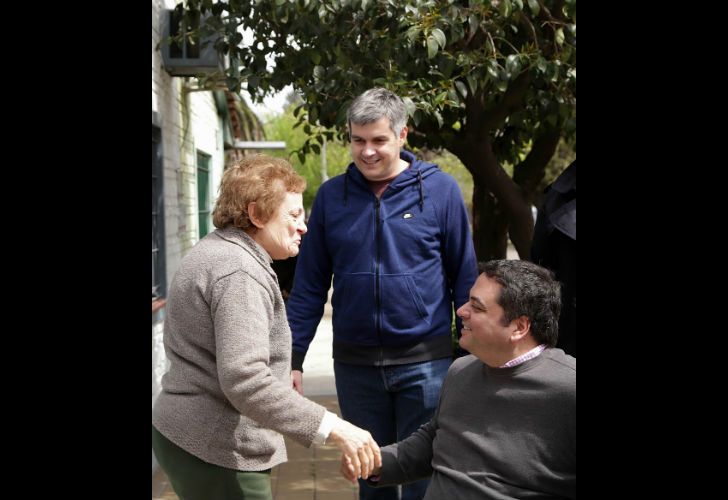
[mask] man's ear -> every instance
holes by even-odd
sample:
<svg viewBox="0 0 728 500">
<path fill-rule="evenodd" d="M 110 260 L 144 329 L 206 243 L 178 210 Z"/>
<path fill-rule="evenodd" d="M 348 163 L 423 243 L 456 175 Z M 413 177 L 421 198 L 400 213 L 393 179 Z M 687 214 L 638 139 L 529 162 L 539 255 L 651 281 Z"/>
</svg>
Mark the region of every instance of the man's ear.
<svg viewBox="0 0 728 500">
<path fill-rule="evenodd" d="M 511 325 L 515 326 L 515 330 L 511 334 L 511 339 L 514 341 L 521 341 L 524 337 L 530 333 L 530 327 L 531 323 L 529 317 L 522 315 L 512 321 Z"/>
<path fill-rule="evenodd" d="M 406 141 L 407 136 L 408 132 L 408 127 L 404 126 L 401 131 L 399 137 L 400 147 L 402 147 Z"/>
<path fill-rule="evenodd" d="M 260 220 L 259 215 L 257 211 L 257 202 L 252 202 L 248 204 L 247 210 L 249 218 L 252 224 L 256 227 L 260 229 L 264 226 L 263 222 Z"/>
</svg>

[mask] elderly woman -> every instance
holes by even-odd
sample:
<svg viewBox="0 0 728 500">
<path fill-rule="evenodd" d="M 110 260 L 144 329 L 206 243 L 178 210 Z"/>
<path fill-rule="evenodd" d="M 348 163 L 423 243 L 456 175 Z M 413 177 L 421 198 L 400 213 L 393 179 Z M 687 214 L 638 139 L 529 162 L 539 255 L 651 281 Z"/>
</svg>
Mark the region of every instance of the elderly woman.
<svg viewBox="0 0 728 500">
<path fill-rule="evenodd" d="M 164 335 L 165 350 L 171 366 L 161 381 L 163 389 L 153 409 L 152 444 L 156 456 L 181 500 L 271 499 L 270 468 L 288 459 L 282 434 L 307 447 L 331 440 L 349 457 L 363 479 L 382 463 L 379 448 L 369 433 L 345 421 L 294 391 L 290 376 L 291 360 L 291 336 L 279 287 L 270 263 L 298 255 L 302 235 L 306 232 L 302 196 L 306 183 L 285 160 L 260 155 L 246 158 L 224 172 L 212 221 L 217 229 L 202 239 L 182 260 L 168 293 Z"/>
</svg>

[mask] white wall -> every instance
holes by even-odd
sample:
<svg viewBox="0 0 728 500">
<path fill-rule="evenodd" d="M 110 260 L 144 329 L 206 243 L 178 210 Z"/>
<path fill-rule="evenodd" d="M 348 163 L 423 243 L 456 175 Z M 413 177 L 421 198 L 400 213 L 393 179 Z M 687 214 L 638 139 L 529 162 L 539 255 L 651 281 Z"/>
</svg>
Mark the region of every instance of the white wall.
<svg viewBox="0 0 728 500">
<path fill-rule="evenodd" d="M 217 112 L 212 92 L 194 92 L 189 95 L 192 115 L 191 125 L 196 149 L 211 156 L 210 187 L 209 198 L 212 211 L 217 195 L 218 188 L 224 165 L 224 153 L 222 128 L 222 122 Z M 194 206 L 196 224 L 198 224 L 197 209 L 197 200 Z M 209 226 L 210 230 L 214 230 L 210 217 Z M 199 234 L 196 228 L 195 237 Z M 196 188 L 193 195 L 197 196 Z"/>
</svg>

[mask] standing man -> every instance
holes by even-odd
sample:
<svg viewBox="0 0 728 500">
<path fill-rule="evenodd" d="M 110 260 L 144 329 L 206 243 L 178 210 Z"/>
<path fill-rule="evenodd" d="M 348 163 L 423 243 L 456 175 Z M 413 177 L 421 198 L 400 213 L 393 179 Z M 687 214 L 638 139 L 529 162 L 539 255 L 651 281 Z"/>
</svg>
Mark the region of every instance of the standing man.
<svg viewBox="0 0 728 500">
<path fill-rule="evenodd" d="M 452 364 L 442 388 L 439 405 L 432 420 L 404 441 L 382 448 L 382 467 L 374 469 L 370 482 L 382 486 L 408 482 L 423 477 L 432 477 L 424 500 L 458 499 L 467 500 L 576 499 L 576 360 L 557 347 L 560 288 L 551 271 L 527 261 L 513 260 L 494 260 L 481 265 L 482 273 L 471 290 L 469 300 L 456 311 L 463 323 L 461 343 L 472 355 L 460 358 Z M 352 482 L 356 476 L 356 468 L 349 469 L 349 458 L 342 457 L 342 474 Z"/>
<path fill-rule="evenodd" d="M 372 88 L 355 99 L 347 113 L 353 161 L 345 173 L 325 182 L 318 190 L 297 264 L 293 289 L 286 307 L 293 338 L 292 378 L 295 388 L 302 393 L 302 363 L 321 318 L 333 274 L 333 355 L 337 394 L 343 418 L 369 431 L 380 446 L 397 441 L 410 435 L 431 418 L 436 407 L 441 385 L 454 356 L 451 335 L 453 305 L 464 303 L 477 276 L 477 266 L 465 204 L 457 182 L 434 165 L 417 160 L 413 154 L 402 149 L 407 137 L 406 109 L 402 99 L 384 88 Z M 375 489 L 360 480 L 360 499 L 398 500 L 397 487 Z M 402 500 L 421 500 L 429 481 L 423 480 L 402 487 Z"/>
</svg>

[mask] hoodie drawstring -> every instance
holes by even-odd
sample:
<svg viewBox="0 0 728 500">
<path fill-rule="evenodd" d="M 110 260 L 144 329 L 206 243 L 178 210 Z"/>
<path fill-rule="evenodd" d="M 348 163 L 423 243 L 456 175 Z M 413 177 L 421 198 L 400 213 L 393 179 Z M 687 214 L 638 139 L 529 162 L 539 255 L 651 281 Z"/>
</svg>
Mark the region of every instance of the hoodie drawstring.
<svg viewBox="0 0 728 500">
<path fill-rule="evenodd" d="M 348 193 L 348 169 L 345 173 L 344 186 L 344 203 L 345 207 L 347 205 Z"/>
<path fill-rule="evenodd" d="M 418 168 L 417 173 L 418 177 L 419 193 L 420 201 L 419 199 L 419 204 L 421 212 L 423 211 L 424 199 L 423 193 L 422 178 L 421 172 Z"/>
</svg>

